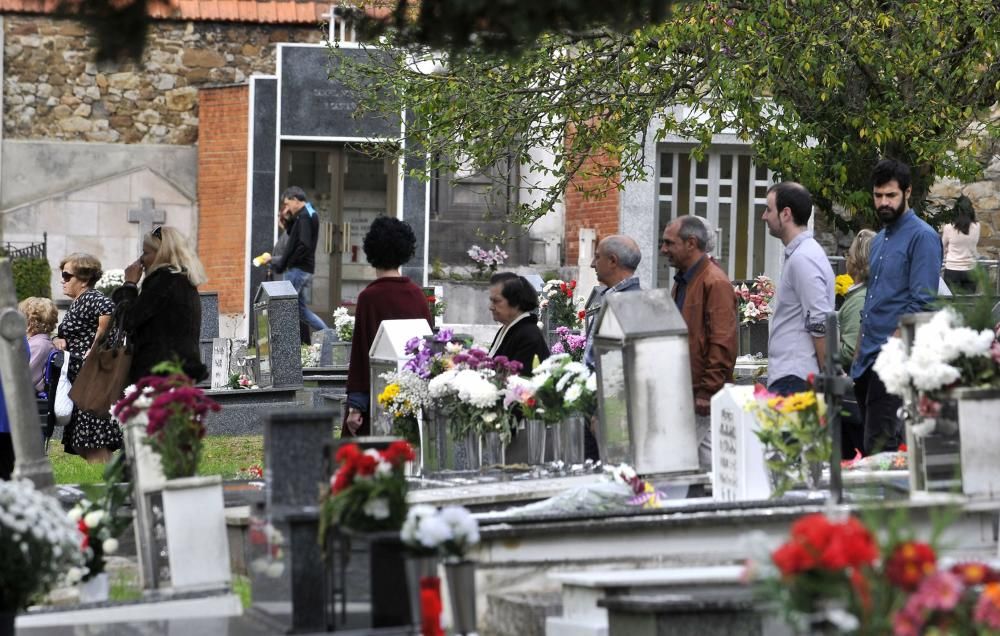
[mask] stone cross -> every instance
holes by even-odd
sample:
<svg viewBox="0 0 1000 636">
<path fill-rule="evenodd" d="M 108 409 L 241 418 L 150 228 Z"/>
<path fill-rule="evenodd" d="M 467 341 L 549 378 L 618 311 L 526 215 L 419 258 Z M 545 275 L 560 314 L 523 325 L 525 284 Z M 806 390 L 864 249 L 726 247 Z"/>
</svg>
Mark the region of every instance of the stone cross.
<svg viewBox="0 0 1000 636">
<path fill-rule="evenodd" d="M 141 254 L 143 247 L 143 237 L 152 230 L 154 224 L 163 224 L 166 220 L 166 215 L 164 210 L 155 208 L 155 202 L 153 198 L 143 196 L 140 200 L 140 209 L 130 209 L 128 212 L 128 222 L 139 224 L 138 254 Z"/>
<path fill-rule="evenodd" d="M 15 457 L 14 477 L 31 479 L 37 489 L 51 489 L 55 484 L 51 465 L 44 453 L 36 402 L 29 369 L 25 318 L 16 310 L 16 296 L 11 266 L 8 259 L 0 258 L 0 375 L 3 379 L 3 390 Z"/>
</svg>

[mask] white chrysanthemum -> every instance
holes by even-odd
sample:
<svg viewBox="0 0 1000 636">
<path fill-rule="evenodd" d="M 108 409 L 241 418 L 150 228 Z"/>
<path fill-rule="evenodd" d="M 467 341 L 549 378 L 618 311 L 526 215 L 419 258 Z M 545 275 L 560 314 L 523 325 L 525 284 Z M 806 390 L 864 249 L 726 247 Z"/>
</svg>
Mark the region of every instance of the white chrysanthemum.
<svg viewBox="0 0 1000 636">
<path fill-rule="evenodd" d="M 426 504 L 416 504 L 411 506 L 407 513 L 407 517 L 401 529 L 401 539 L 406 543 L 412 545 L 416 545 L 419 541 L 417 534 L 418 529 L 425 519 L 437 514 L 437 509 L 433 506 Z"/>
<path fill-rule="evenodd" d="M 118 540 L 114 538 L 109 538 L 104 540 L 102 544 L 102 549 L 105 554 L 113 554 L 118 550 L 119 544 Z"/>
<path fill-rule="evenodd" d="M 459 399 L 463 402 L 479 408 L 488 408 L 496 404 L 501 396 L 498 388 L 477 371 L 469 370 L 462 370 L 456 375 L 453 383 L 457 391 Z"/>
<path fill-rule="evenodd" d="M 597 377 L 595 373 L 589 373 L 585 382 L 585 387 L 590 393 L 596 392 L 597 388 Z"/>
<path fill-rule="evenodd" d="M 75 506 L 66 514 L 72 521 L 77 522 L 83 517 L 83 512 L 81 506 Z"/>
<path fill-rule="evenodd" d="M 448 506 L 443 508 L 440 514 L 440 518 L 450 527 L 453 537 L 456 542 L 461 543 L 463 548 L 477 544 L 480 540 L 478 524 L 476 520 L 467 509 L 461 506 Z"/>
<path fill-rule="evenodd" d="M 105 514 L 103 511 L 98 510 L 89 513 L 85 515 L 83 519 L 85 525 L 89 528 L 94 528 L 98 526 L 103 519 Z"/>
<path fill-rule="evenodd" d="M 457 391 L 452 384 L 459 372 L 453 369 L 444 372 L 431 380 L 428 385 L 428 391 L 431 397 L 435 399 L 439 399 L 451 395 Z"/>
<path fill-rule="evenodd" d="M 569 404 L 575 403 L 582 395 L 583 388 L 580 383 L 574 382 L 569 386 L 564 395 L 565 402 Z"/>
<path fill-rule="evenodd" d="M 452 539 L 452 528 L 437 513 L 422 520 L 416 532 L 416 537 L 420 544 L 427 548 L 437 548 L 443 543 Z"/>
<path fill-rule="evenodd" d="M 886 387 L 888 392 L 901 397 L 906 395 L 907 389 L 910 382 L 910 378 L 907 372 L 907 358 L 903 342 L 898 338 L 891 338 L 884 344 L 872 368 L 877 373 L 880 379 Z"/>
<path fill-rule="evenodd" d="M 379 460 L 376 464 L 374 473 L 377 478 L 387 478 L 391 477 L 393 473 L 392 466 L 389 462 Z"/>
<path fill-rule="evenodd" d="M 363 511 L 367 516 L 377 520 L 382 520 L 388 518 L 390 514 L 390 509 L 388 500 L 384 497 L 380 497 L 371 499 L 364 504 Z"/>
</svg>

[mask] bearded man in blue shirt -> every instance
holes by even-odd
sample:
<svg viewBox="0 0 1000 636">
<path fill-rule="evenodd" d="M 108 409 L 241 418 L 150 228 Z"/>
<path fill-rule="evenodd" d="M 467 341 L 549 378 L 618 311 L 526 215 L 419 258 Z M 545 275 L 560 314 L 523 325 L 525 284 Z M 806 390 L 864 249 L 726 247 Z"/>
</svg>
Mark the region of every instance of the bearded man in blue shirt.
<svg viewBox="0 0 1000 636">
<path fill-rule="evenodd" d="M 875 452 L 897 450 L 902 438 L 902 429 L 898 414 L 902 399 L 890 394 L 871 367 L 882 347 L 897 330 L 900 316 L 928 310 L 936 295 L 942 262 L 942 247 L 939 235 L 908 206 L 912 190 L 910 169 L 906 164 L 892 159 L 882 159 L 874 168 L 872 174 L 874 207 L 884 227 L 871 242 L 870 269 L 867 294 L 862 312 L 859 341 L 851 371 L 864 428 L 864 454 L 869 455 Z"/>
</svg>

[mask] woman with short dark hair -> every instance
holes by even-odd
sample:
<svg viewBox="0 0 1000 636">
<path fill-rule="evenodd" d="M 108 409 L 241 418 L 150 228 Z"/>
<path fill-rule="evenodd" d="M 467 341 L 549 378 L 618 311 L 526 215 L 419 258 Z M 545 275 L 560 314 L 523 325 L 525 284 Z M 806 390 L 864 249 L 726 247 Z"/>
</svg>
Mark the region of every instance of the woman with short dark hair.
<svg viewBox="0 0 1000 636">
<path fill-rule="evenodd" d="M 363 248 L 368 261 L 376 269 L 376 279 L 359 294 L 355 310 L 355 323 L 347 381 L 348 404 L 341 437 L 365 436 L 370 434 L 370 415 L 369 411 L 370 391 L 369 351 L 382 321 L 401 319 L 424 319 L 431 323 L 429 306 L 422 289 L 400 273 L 400 268 L 415 255 L 416 236 L 408 224 L 396 218 L 381 216 L 373 221 L 363 241 Z"/>
<path fill-rule="evenodd" d="M 52 342 L 55 348 L 70 352 L 69 380 L 74 383 L 83 363 L 84 359 L 110 326 L 115 304 L 94 287 L 103 274 L 100 260 L 89 254 L 75 253 L 62 258 L 59 264 L 63 292 L 72 302 L 57 330 L 57 336 Z M 122 447 L 122 433 L 119 425 L 111 420 L 110 414 L 98 414 L 74 409 L 70 420 L 63 429 L 63 443 L 67 453 L 77 454 L 92 463 L 103 463 L 109 460 L 113 451 Z"/>
<path fill-rule="evenodd" d="M 503 356 L 521 363 L 523 374 L 530 374 L 536 357 L 541 361 L 549 357 L 549 350 L 542 333 L 537 324 L 538 316 L 534 313 L 538 306 L 538 298 L 534 287 L 523 277 L 510 272 L 502 272 L 493 275 L 490 280 L 489 295 L 489 308 L 494 320 L 502 324 L 490 349 L 491 357 Z"/>
</svg>

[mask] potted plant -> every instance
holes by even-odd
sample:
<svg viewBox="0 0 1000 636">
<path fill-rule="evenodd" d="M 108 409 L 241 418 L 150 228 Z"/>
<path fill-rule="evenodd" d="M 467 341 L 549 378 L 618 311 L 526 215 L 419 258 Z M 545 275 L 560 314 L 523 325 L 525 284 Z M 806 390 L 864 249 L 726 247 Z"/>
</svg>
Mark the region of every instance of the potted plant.
<svg viewBox="0 0 1000 636">
<path fill-rule="evenodd" d="M 118 550 L 118 538 L 131 522 L 131 516 L 121 516 L 117 512 L 128 496 L 128 489 L 122 485 L 126 460 L 124 454 L 119 454 L 107 466 L 104 476 L 105 491 L 94 502 L 85 498 L 76 503 L 67 514 L 76 525 L 83 537 L 81 543 L 86 559 L 86 568 L 79 587 L 81 603 L 107 601 L 109 592 L 109 583 L 105 558 Z"/>
<path fill-rule="evenodd" d="M 511 437 L 510 414 L 503 404 L 503 390 L 509 377 L 520 372 L 521 364 L 501 356 L 491 359 L 486 351 L 474 347 L 454 353 L 450 359 L 451 368 L 430 380 L 428 391 L 435 404 L 448 418 L 451 438 L 460 445 L 465 461 L 461 462 L 456 459 L 456 468 L 477 469 L 483 464 L 504 464 L 504 449 Z"/>
<path fill-rule="evenodd" d="M 960 447 L 962 487 L 964 493 L 971 496 L 991 496 L 1000 490 L 1000 470 L 992 454 L 1000 444 L 1000 429 L 991 425 L 1000 407 L 1000 345 L 992 329 L 979 324 L 968 325 L 969 320 L 951 307 L 945 307 L 915 327 L 909 351 L 901 338 L 890 338 L 883 347 L 873 366 L 889 393 L 902 397 L 915 422 L 907 431 L 916 443 L 908 444 L 912 479 L 919 487 L 928 485 L 917 476 L 922 475 L 924 438 L 931 435 L 958 437 Z"/>
<path fill-rule="evenodd" d="M 740 355 L 746 355 L 767 357 L 768 348 L 769 328 L 768 321 L 772 311 L 770 304 L 775 294 L 775 287 L 773 281 L 767 276 L 762 274 L 756 277 L 748 286 L 746 282 L 733 285 L 737 298 L 737 313 L 740 323 L 740 332 L 739 351 Z"/>
<path fill-rule="evenodd" d="M 425 580 L 436 575 L 436 558 L 433 570 L 429 568 L 429 556 L 435 555 L 443 560 L 447 581 L 455 632 L 464 634 L 476 632 L 476 620 L 475 563 L 467 558 L 469 549 L 479 543 L 480 537 L 477 521 L 466 508 L 459 506 L 448 506 L 439 510 L 432 506 L 420 505 L 411 509 L 401 532 L 402 540 L 412 552 L 424 559 L 416 587 L 423 590 Z M 429 618 L 424 615 L 421 625 Z"/>
<path fill-rule="evenodd" d="M 351 351 L 351 345 L 353 337 L 355 317 L 349 313 L 348 307 L 340 306 L 333 312 L 334 326 L 339 342 L 331 343 L 332 347 L 332 353 L 331 364 L 334 366 L 347 366 L 350 359 Z"/>
<path fill-rule="evenodd" d="M 772 497 L 780 497 L 797 483 L 804 483 L 811 492 L 818 489 L 824 462 L 829 462 L 832 452 L 832 439 L 826 424 L 826 407 L 823 397 L 810 390 L 786 396 L 771 394 L 760 384 L 755 386 L 754 397 L 745 408 L 754 415 L 759 425 L 755 433 L 764 447 L 766 464 L 772 479 Z"/>
<path fill-rule="evenodd" d="M 551 279 L 546 281 L 538 297 L 540 310 L 543 316 L 542 320 L 545 326 L 546 338 L 551 348 L 561 340 L 562 336 L 558 331 L 558 327 L 563 327 L 570 332 L 578 334 L 582 326 L 583 311 L 577 309 L 575 291 L 577 284 L 575 280 L 565 281 L 558 279 Z"/>
<path fill-rule="evenodd" d="M 788 540 L 764 558 L 750 563 L 748 573 L 760 586 L 765 596 L 774 600 L 787 621 L 800 633 L 855 633 L 865 635 L 893 634 L 903 636 L 931 633 L 964 634 L 994 633 L 1000 626 L 1000 574 L 986 563 L 964 562 L 947 567 L 939 563 L 934 546 L 906 536 L 905 520 L 900 516 L 866 523 L 855 517 L 832 518 L 817 513 L 800 517 L 791 527 Z M 871 530 L 876 522 L 885 530 L 878 534 Z"/>
<path fill-rule="evenodd" d="M 558 353 L 552 355 L 534 368 L 530 379 L 512 377 L 508 380 L 505 402 L 508 406 L 518 406 L 530 420 L 540 420 L 548 424 L 553 434 L 552 444 L 554 459 L 568 465 L 584 462 L 583 428 L 596 409 L 596 375 L 581 362 L 575 360 L 568 353 Z M 536 449 L 532 448 L 529 452 L 535 457 Z M 529 445 L 533 437 L 529 429 Z"/>
<path fill-rule="evenodd" d="M 404 370 L 382 374 L 382 378 L 386 380 L 386 387 L 377 397 L 378 403 L 390 419 L 390 434 L 400 437 L 418 449 L 421 443 L 418 419 L 422 410 L 430 406 L 431 401 L 426 382 L 414 371 Z"/>
<path fill-rule="evenodd" d="M 404 548 L 399 533 L 407 514 L 405 464 L 415 459 L 414 450 L 404 441 L 394 441 L 382 450 L 370 449 L 363 451 L 357 444 L 349 443 L 340 446 L 335 456 L 338 467 L 320 501 L 319 539 L 322 544 L 333 546 L 344 554 L 342 562 L 349 558 L 351 542 L 357 541 L 367 546 L 369 554 L 372 613 L 372 627 L 407 625 L 412 618 L 405 586 Z"/>
<path fill-rule="evenodd" d="M 200 588 L 229 585 L 230 575 L 221 476 L 195 477 L 200 457 L 207 413 L 220 410 L 219 405 L 209 398 L 173 363 L 161 363 L 152 370 L 167 375 L 143 377 L 135 386 L 127 388 L 125 396 L 111 409 L 114 415 L 125 427 L 138 428 L 144 424 L 145 443 L 157 459 L 163 475 L 162 494 L 172 585 L 176 588 Z"/>
<path fill-rule="evenodd" d="M 502 265 L 506 262 L 508 255 L 505 251 L 498 246 L 494 246 L 493 250 L 486 250 L 481 248 L 477 245 L 472 245 L 467 253 L 474 263 L 475 267 L 472 277 L 477 280 L 488 280 L 497 270 Z"/>
<path fill-rule="evenodd" d="M 85 573 L 85 555 L 81 547 L 81 536 L 76 523 L 66 515 L 57 499 L 34 489 L 30 481 L 0 481 L 0 564 L 0 635 L 14 634 L 14 622 L 16 613 L 24 609 L 35 599 L 63 581 L 75 584 Z"/>
</svg>

